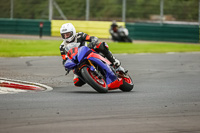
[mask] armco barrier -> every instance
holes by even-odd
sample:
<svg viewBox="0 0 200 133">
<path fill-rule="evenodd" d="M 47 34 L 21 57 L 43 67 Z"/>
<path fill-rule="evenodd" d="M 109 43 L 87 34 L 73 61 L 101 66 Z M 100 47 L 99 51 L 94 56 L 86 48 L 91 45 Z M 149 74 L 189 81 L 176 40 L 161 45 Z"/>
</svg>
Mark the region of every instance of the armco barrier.
<svg viewBox="0 0 200 133">
<path fill-rule="evenodd" d="M 126 23 L 126 27 L 128 28 L 130 37 L 135 40 L 146 40 L 165 41 L 182 42 L 186 42 L 199 43 L 199 26 L 197 25 L 192 25 L 174 24 L 164 24 L 148 23 Z"/>
<path fill-rule="evenodd" d="M 43 29 L 42 31 L 43 35 L 51 36 L 49 35 L 51 35 L 51 31 L 50 26 L 51 28 L 51 22 L 46 20 L 38 20 L 22 19 L 0 19 L 0 33 L 5 34 L 25 34 L 34 35 L 38 35 L 40 34 L 40 30 L 39 25 L 41 21 L 43 24 Z"/>
<path fill-rule="evenodd" d="M 51 23 L 51 35 L 54 36 L 60 36 L 60 28 L 62 24 L 67 23 L 71 23 L 75 26 L 76 30 L 76 32 L 83 32 L 88 34 L 92 36 L 95 36 L 99 38 L 109 38 L 110 36 L 109 31 L 110 25 L 113 23 L 109 21 L 76 21 L 66 20 L 68 21 L 62 20 L 52 20 Z M 118 22 L 119 25 L 124 26 L 125 26 L 125 23 L 123 22 Z"/>
</svg>

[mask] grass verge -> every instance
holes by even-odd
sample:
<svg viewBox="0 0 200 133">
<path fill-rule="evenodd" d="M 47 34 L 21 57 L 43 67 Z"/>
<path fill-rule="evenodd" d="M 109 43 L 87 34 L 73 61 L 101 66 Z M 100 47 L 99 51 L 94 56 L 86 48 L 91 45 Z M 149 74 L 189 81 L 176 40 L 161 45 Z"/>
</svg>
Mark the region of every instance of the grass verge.
<svg viewBox="0 0 200 133">
<path fill-rule="evenodd" d="M 7 39 L 0 39 L 0 57 L 9 57 L 30 56 L 56 56 L 60 55 L 59 47 L 62 41 L 52 40 L 27 40 Z M 113 53 L 126 53 L 130 54 L 137 53 L 157 53 L 176 52 L 195 52 L 200 51 L 200 45 L 198 44 L 188 44 L 182 43 L 184 44 L 178 43 L 159 42 L 151 43 L 117 43 L 111 42 L 113 43 L 108 43 L 109 47 L 109 48 L 112 52 Z"/>
</svg>

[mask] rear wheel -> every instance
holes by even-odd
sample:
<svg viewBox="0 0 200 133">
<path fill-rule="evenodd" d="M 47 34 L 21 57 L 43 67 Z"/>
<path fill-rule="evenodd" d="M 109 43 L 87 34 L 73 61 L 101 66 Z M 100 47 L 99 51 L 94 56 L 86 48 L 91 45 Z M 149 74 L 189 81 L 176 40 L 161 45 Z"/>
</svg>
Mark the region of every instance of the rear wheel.
<svg viewBox="0 0 200 133">
<path fill-rule="evenodd" d="M 98 92 L 101 93 L 106 93 L 108 92 L 108 88 L 106 83 L 104 79 L 103 78 L 99 78 L 96 74 L 87 67 L 84 67 L 81 69 L 81 73 L 86 82 L 94 89 Z"/>
<path fill-rule="evenodd" d="M 123 81 L 123 85 L 122 85 L 118 88 L 124 92 L 129 92 L 133 89 L 134 85 L 132 80 L 130 76 L 129 77 L 128 73 L 126 77 L 122 77 Z"/>
<path fill-rule="evenodd" d="M 131 38 L 128 37 L 130 36 L 125 36 L 124 38 L 125 42 L 132 42 Z"/>
</svg>

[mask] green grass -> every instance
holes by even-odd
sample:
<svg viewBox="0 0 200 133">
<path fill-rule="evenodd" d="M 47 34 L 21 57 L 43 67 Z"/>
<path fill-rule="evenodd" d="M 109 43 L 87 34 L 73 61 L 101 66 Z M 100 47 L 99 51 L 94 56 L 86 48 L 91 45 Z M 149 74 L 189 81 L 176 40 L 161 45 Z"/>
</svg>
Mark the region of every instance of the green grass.
<svg viewBox="0 0 200 133">
<path fill-rule="evenodd" d="M 110 48 L 113 53 L 130 53 L 128 54 L 135 53 L 159 53 L 176 52 L 193 52 L 200 51 L 200 45 L 198 44 L 188 44 L 182 43 L 184 44 L 178 43 L 160 42 L 157 42 L 153 43 L 132 43 L 134 44 L 128 43 L 118 43 L 109 45 Z"/>
<path fill-rule="evenodd" d="M 25 40 L 5 39 L 0 39 L 0 57 L 8 57 L 29 56 L 56 56 L 60 55 L 59 47 L 62 41 L 61 39 L 60 41 L 54 40 Z M 109 47 L 109 48 L 112 52 L 113 53 L 130 53 L 128 54 L 137 53 L 156 53 L 175 52 L 189 52 L 200 51 L 200 45 L 198 44 L 172 43 L 164 42 L 160 43 L 156 42 L 154 43 L 149 43 L 108 43 Z"/>
<path fill-rule="evenodd" d="M 10 57 L 27 56 L 51 56 L 60 55 L 59 47 L 62 41 L 48 40 L 23 40 L 5 39 L 0 39 L 0 57 Z"/>
</svg>

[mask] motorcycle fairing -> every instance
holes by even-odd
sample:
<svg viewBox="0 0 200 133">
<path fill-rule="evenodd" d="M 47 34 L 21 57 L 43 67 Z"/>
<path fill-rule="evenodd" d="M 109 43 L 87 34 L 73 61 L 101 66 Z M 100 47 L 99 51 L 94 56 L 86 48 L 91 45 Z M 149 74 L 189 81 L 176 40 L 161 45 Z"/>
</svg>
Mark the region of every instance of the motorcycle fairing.
<svg viewBox="0 0 200 133">
<path fill-rule="evenodd" d="M 77 66 L 72 60 L 68 59 L 67 60 L 64 65 L 66 67 L 64 68 L 70 69 L 70 70 L 75 68 Z"/>
<path fill-rule="evenodd" d="M 89 54 L 87 58 L 88 59 L 91 57 L 97 58 L 105 62 L 106 64 L 111 65 L 111 62 L 106 59 L 100 55 L 92 52 L 92 53 Z"/>
<path fill-rule="evenodd" d="M 115 74 L 113 72 L 108 64 L 104 64 L 100 59 L 94 57 L 90 57 L 89 60 L 91 60 L 93 63 L 98 64 L 99 67 L 107 73 L 105 73 L 106 77 L 106 83 L 109 84 L 116 80 L 117 80 L 117 78 Z"/>
<path fill-rule="evenodd" d="M 109 90 L 111 90 L 119 88 L 123 83 L 123 82 L 122 78 L 118 78 L 120 79 L 117 79 L 111 83 L 109 84 L 108 85 Z"/>
<path fill-rule="evenodd" d="M 69 59 L 68 58 L 64 66 L 69 69 L 72 69 L 76 66 L 80 64 L 81 61 L 82 63 L 82 60 L 87 59 L 85 58 L 89 55 L 88 54 L 92 52 L 88 47 L 84 46 L 83 46 L 79 48 L 77 47 L 72 48 L 69 50 L 68 51 L 67 55 Z M 72 52 L 69 54 L 69 53 L 71 50 Z"/>
<path fill-rule="evenodd" d="M 93 51 L 91 49 L 85 46 L 83 46 L 78 49 L 78 53 L 77 58 L 79 63 L 83 61 L 83 60 L 87 58 L 87 56 Z"/>
</svg>

